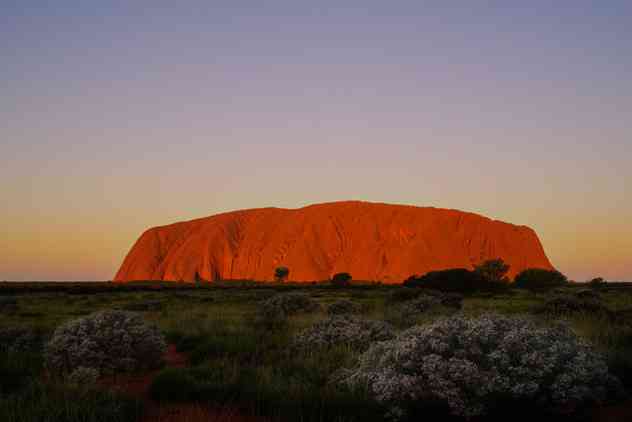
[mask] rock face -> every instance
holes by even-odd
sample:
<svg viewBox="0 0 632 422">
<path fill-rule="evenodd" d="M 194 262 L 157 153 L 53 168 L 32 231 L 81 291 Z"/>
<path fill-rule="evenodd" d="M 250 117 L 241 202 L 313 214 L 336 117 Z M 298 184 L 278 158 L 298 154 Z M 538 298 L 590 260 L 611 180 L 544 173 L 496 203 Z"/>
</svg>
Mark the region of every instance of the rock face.
<svg viewBox="0 0 632 422">
<path fill-rule="evenodd" d="M 401 282 L 413 274 L 423 274 L 429 271 L 453 268 L 469 268 L 487 259 L 501 258 L 510 265 L 510 278 L 526 268 L 553 269 L 536 234 L 532 229 L 489 219 L 479 215 L 455 210 L 350 201 L 313 205 L 298 209 L 265 208 L 230 212 L 200 219 L 152 228 L 143 233 L 132 248 L 115 277 L 115 281 L 152 280 L 184 281 L 232 279 L 273 280 L 275 267 L 285 266 L 290 269 L 289 280 L 296 281 L 326 280 L 337 272 L 350 272 L 355 280 L 374 280 L 390 283 Z"/>
</svg>

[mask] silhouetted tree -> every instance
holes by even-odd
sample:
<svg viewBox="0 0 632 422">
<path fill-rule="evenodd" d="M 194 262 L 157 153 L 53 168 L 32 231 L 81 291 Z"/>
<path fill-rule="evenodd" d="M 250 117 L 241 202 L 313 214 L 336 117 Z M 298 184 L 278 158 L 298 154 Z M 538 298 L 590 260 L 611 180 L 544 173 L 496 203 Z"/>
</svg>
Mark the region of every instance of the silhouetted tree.
<svg viewBox="0 0 632 422">
<path fill-rule="evenodd" d="M 281 266 L 275 269 L 274 277 L 276 281 L 281 282 L 282 282 L 286 281 L 289 275 L 289 270 L 287 267 Z"/>
<path fill-rule="evenodd" d="M 348 286 L 350 285 L 352 278 L 351 274 L 350 274 L 346 272 L 341 272 L 343 273 L 338 273 L 333 276 L 331 281 L 332 285 L 341 287 Z"/>
<path fill-rule="evenodd" d="M 503 260 L 499 258 L 497 259 L 487 260 L 480 264 L 474 267 L 474 271 L 487 280 L 491 282 L 500 282 L 509 283 L 509 278 L 505 276 L 509 270 L 510 266 L 503 261 Z"/>
</svg>

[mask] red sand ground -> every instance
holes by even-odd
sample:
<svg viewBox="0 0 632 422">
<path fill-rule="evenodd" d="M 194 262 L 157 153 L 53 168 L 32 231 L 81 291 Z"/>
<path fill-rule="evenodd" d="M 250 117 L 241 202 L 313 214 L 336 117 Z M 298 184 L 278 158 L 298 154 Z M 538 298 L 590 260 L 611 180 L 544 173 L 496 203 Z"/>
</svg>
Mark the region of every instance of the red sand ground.
<svg viewBox="0 0 632 422">
<path fill-rule="evenodd" d="M 231 212 L 200 219 L 149 229 L 137 241 L 128 254 L 115 277 L 115 281 L 152 280 L 178 281 L 247 279 L 265 281 L 272 280 L 275 267 L 286 266 L 290 269 L 289 281 L 325 281 L 337 272 L 349 272 L 357 280 L 377 280 L 387 283 L 399 283 L 413 274 L 423 274 L 429 271 L 453 268 L 471 268 L 484 260 L 501 258 L 510 265 L 510 278 L 526 268 L 553 269 L 535 232 L 526 226 L 517 226 L 470 213 L 455 210 L 350 201 L 314 205 L 298 209 L 264 208 Z"/>
</svg>

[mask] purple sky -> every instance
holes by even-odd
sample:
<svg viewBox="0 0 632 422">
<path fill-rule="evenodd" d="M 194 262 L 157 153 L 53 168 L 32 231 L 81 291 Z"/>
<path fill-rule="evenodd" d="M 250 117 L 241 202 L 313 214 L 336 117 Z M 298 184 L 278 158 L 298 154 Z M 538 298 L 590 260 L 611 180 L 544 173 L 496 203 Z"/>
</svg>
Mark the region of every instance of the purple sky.
<svg viewBox="0 0 632 422">
<path fill-rule="evenodd" d="M 632 2 L 539 1 L 455 2 L 392 1 L 283 1 L 115 2 L 60 1 L 56 2 L 3 1 L 0 7 L 0 193 L 4 204 L 0 209 L 0 280 L 110 279 L 138 234 L 148 227 L 234 209 L 267 206 L 296 207 L 317 202 L 350 199 L 456 208 L 535 228 L 555 266 L 577 281 L 595 276 L 632 280 L 632 27 Z"/>
</svg>

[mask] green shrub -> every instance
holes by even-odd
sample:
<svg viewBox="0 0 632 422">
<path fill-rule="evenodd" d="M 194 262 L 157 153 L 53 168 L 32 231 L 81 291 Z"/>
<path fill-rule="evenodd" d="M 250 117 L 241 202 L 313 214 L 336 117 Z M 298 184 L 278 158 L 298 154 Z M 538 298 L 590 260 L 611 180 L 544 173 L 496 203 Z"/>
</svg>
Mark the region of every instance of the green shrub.
<svg viewBox="0 0 632 422">
<path fill-rule="evenodd" d="M 535 268 L 527 269 L 518 274 L 515 279 L 514 287 L 534 290 L 545 289 L 552 289 L 564 286 L 568 284 L 567 278 L 561 272 L 554 270 L 550 270 Z"/>
</svg>

